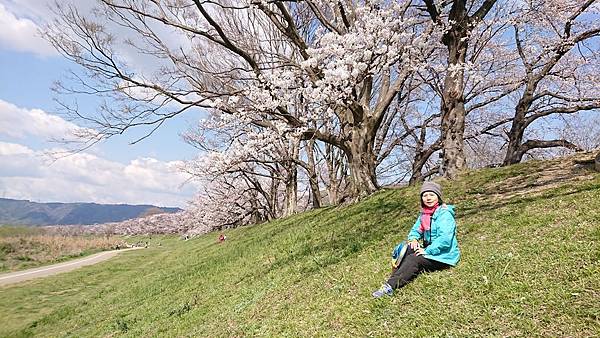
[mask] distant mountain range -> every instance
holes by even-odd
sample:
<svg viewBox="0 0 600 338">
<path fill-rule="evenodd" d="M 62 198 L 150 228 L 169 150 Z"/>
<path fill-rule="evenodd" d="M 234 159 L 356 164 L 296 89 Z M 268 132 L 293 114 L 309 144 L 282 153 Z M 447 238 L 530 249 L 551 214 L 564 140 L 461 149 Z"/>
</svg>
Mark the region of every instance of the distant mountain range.
<svg viewBox="0 0 600 338">
<path fill-rule="evenodd" d="M 115 222 L 162 213 L 172 213 L 182 211 L 182 209 L 149 205 L 107 204 L 85 203 L 39 203 L 26 200 L 20 200 L 0 198 L 0 225 L 33 225 L 37 226 L 46 225 L 72 225 L 76 224 L 87 225 L 99 223 Z"/>
</svg>

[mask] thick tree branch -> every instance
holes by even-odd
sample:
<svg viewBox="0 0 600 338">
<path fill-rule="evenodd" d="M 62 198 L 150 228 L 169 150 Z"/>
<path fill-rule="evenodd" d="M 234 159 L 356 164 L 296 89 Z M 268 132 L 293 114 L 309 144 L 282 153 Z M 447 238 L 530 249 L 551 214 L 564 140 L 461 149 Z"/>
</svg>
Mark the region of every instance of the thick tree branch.
<svg viewBox="0 0 600 338">
<path fill-rule="evenodd" d="M 313 0 L 305 0 L 305 1 L 313 13 L 317 18 L 321 24 L 329 30 L 338 34 L 342 34 L 344 33 L 332 24 L 327 19 L 320 10 L 312 1 Z"/>
<path fill-rule="evenodd" d="M 220 25 L 213 19 L 205 9 L 200 1 L 201 0 L 193 0 L 196 6 L 207 21 L 217 32 L 217 34 L 221 37 L 222 41 L 222 45 L 243 58 L 251 67 L 257 75 L 260 74 L 260 69 L 258 65 L 254 59 L 245 51 L 241 49 L 231 42 L 231 41 Z"/>
<path fill-rule="evenodd" d="M 466 137 L 465 139 L 476 139 L 476 138 L 493 130 L 500 126 L 513 121 L 515 117 L 511 117 L 499 121 L 492 124 L 479 131 L 472 135 Z"/>
<path fill-rule="evenodd" d="M 523 154 L 533 149 L 542 148 L 563 147 L 577 151 L 583 151 L 580 147 L 566 140 L 562 139 L 556 140 L 529 140 L 524 143 L 519 147 L 519 151 Z"/>
<path fill-rule="evenodd" d="M 600 109 L 600 102 L 594 102 L 596 103 L 578 105 L 574 106 L 553 108 L 537 112 L 532 114 L 526 118 L 524 125 L 526 127 L 532 123 L 536 120 L 542 117 L 554 114 L 571 114 L 583 111 L 589 110 Z"/>
<path fill-rule="evenodd" d="M 476 23 L 482 20 L 483 20 L 488 13 L 496 2 L 496 0 L 485 0 L 484 2 L 478 10 L 469 18 L 471 23 L 472 24 Z"/>
<path fill-rule="evenodd" d="M 424 0 L 424 2 L 426 6 L 427 11 L 430 15 L 431 18 L 434 23 L 438 23 L 439 14 L 433 0 Z"/>
</svg>

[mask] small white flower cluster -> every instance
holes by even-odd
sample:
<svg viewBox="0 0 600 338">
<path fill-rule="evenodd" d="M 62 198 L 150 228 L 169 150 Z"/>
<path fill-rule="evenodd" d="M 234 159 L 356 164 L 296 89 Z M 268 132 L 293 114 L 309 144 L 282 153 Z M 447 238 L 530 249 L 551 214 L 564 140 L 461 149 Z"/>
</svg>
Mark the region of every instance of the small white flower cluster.
<svg viewBox="0 0 600 338">
<path fill-rule="evenodd" d="M 83 229 L 86 233 L 101 234 L 134 235 L 161 234 L 178 234 L 187 232 L 191 229 L 191 225 L 185 212 L 178 212 L 176 213 L 165 213 L 155 214 L 145 217 L 137 218 L 119 222 L 105 223 L 91 226 L 87 226 Z"/>
<path fill-rule="evenodd" d="M 313 47 L 308 50 L 310 57 L 299 65 L 307 72 L 316 72 L 320 74 L 319 78 L 304 86 L 302 95 L 312 102 L 319 112 L 314 116 L 330 116 L 338 107 L 348 105 L 357 99 L 356 94 L 357 88 L 366 77 L 375 76 L 386 70 L 397 68 L 419 67 L 421 52 L 418 48 L 427 40 L 427 34 L 417 28 L 417 20 L 413 17 L 404 19 L 401 13 L 403 9 L 404 2 L 395 2 L 391 4 L 382 2 L 367 2 L 364 6 L 356 8 L 354 14 L 355 22 L 348 32 L 341 34 L 332 31 L 321 35 L 316 39 Z"/>
</svg>

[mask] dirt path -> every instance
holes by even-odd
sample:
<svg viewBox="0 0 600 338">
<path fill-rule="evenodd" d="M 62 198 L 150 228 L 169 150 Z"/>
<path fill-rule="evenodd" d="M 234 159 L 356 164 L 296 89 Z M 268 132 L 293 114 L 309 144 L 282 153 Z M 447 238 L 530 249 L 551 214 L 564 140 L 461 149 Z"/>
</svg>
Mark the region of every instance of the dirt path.
<svg viewBox="0 0 600 338">
<path fill-rule="evenodd" d="M 7 285 L 24 281 L 37 278 L 44 277 L 74 270 L 81 267 L 95 264 L 111 258 L 121 252 L 138 249 L 141 248 L 130 248 L 132 249 L 115 250 L 102 252 L 78 259 L 52 265 L 42 267 L 19 271 L 4 274 L 0 274 L 0 286 Z"/>
</svg>

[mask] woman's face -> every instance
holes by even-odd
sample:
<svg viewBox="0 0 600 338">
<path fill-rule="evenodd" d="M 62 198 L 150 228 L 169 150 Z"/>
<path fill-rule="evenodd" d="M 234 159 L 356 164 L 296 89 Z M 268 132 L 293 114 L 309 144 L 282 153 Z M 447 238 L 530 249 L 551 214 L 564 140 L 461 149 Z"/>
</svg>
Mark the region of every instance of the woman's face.
<svg viewBox="0 0 600 338">
<path fill-rule="evenodd" d="M 422 194 L 422 200 L 423 204 L 427 207 L 432 207 L 438 202 L 438 198 L 436 194 L 433 192 L 431 192 L 427 191 Z"/>
</svg>

